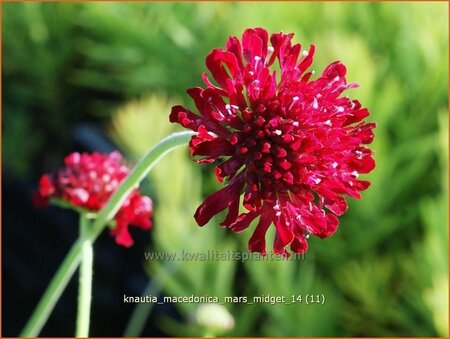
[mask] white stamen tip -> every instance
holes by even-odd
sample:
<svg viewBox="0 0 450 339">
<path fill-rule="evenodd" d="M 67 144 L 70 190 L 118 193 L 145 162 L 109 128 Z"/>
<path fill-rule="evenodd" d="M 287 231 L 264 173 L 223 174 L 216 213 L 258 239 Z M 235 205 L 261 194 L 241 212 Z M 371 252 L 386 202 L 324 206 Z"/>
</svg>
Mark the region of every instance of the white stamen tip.
<svg viewBox="0 0 450 339">
<path fill-rule="evenodd" d="M 275 213 L 277 214 L 276 215 L 277 217 L 281 215 L 281 212 L 279 211 Z"/>
<path fill-rule="evenodd" d="M 316 109 L 318 108 L 318 102 L 316 98 L 314 98 L 313 104 L 313 108 Z"/>
<path fill-rule="evenodd" d="M 314 75 L 315 74 L 315 70 L 313 70 L 310 72 Z"/>
<path fill-rule="evenodd" d="M 257 61 L 258 61 L 262 58 L 259 56 L 254 56 L 254 60 Z"/>
<path fill-rule="evenodd" d="M 294 121 L 293 124 L 293 126 L 298 127 L 299 126 L 299 122 L 298 121 Z"/>
<path fill-rule="evenodd" d="M 303 56 L 305 57 L 309 55 L 309 52 L 306 50 L 305 49 L 302 53 Z"/>
<path fill-rule="evenodd" d="M 254 74 L 254 72 L 253 71 L 249 71 L 249 75 L 253 76 Z"/>
<path fill-rule="evenodd" d="M 332 80 L 334 81 L 338 81 L 341 79 L 339 78 L 341 77 L 337 76 Z"/>
<path fill-rule="evenodd" d="M 275 129 L 274 133 L 277 135 L 281 135 L 282 133 L 282 131 L 277 129 L 276 131 Z"/>
<path fill-rule="evenodd" d="M 309 239 L 310 235 L 311 234 L 308 234 L 304 237 L 307 239 Z"/>
<path fill-rule="evenodd" d="M 350 173 L 357 178 L 359 175 L 360 174 L 356 171 L 354 171 Z"/>
<path fill-rule="evenodd" d="M 333 168 L 337 168 L 338 164 L 337 162 L 333 162 L 332 165 Z"/>
<path fill-rule="evenodd" d="M 272 46 L 268 46 L 268 50 L 270 53 L 274 52 L 274 48 Z"/>
<path fill-rule="evenodd" d="M 299 97 L 298 96 L 294 96 L 292 99 L 294 102 L 299 100 Z"/>
<path fill-rule="evenodd" d="M 326 120 L 324 124 L 328 126 L 331 126 L 332 125 L 330 120 L 327 120 L 327 122 Z"/>
</svg>

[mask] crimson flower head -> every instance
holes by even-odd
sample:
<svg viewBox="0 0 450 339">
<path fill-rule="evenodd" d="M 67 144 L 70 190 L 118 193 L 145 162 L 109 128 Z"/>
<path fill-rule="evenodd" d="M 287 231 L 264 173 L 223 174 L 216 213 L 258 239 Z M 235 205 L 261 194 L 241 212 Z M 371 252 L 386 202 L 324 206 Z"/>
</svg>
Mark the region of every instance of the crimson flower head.
<svg viewBox="0 0 450 339">
<path fill-rule="evenodd" d="M 98 211 L 106 204 L 108 200 L 129 173 L 129 168 L 125 165 L 121 155 L 117 152 L 106 154 L 95 153 L 91 154 L 74 152 L 64 159 L 65 166 L 50 174 L 46 174 L 41 177 L 38 190 L 34 194 L 34 202 L 36 206 L 42 207 L 46 205 L 51 198 L 57 198 L 69 203 L 75 207 L 79 207 L 91 211 Z M 115 238 L 116 243 L 129 248 L 133 243 L 128 228 L 130 224 L 145 230 L 151 228 L 152 224 L 150 219 L 152 215 L 152 201 L 149 197 L 141 195 L 138 189 L 134 189 L 125 201 L 115 216 L 115 226 L 111 229 L 111 233 Z"/>
<path fill-rule="evenodd" d="M 315 45 L 302 51 L 301 44 L 291 44 L 292 34 L 275 33 L 270 36 L 263 28 L 246 29 L 241 40 L 231 36 L 226 43 L 226 50 L 213 49 L 206 58 L 206 65 L 215 80 L 216 85 L 203 73 L 204 88 L 192 88 L 187 91 L 195 103 L 197 114 L 182 106 L 173 106 L 169 120 L 197 132 L 190 141 L 190 152 L 198 163 L 220 162 L 214 170 L 218 181 L 227 183 L 224 188 L 208 196 L 195 212 L 195 220 L 202 227 L 214 216 L 227 208 L 228 212 L 221 225 L 237 232 L 245 230 L 253 220 L 259 219 L 249 242 L 249 250 L 266 254 L 265 233 L 273 222 L 276 229 L 273 252 L 287 256 L 286 246 L 296 253 L 304 253 L 308 246 L 307 238 L 312 234 L 322 238 L 330 237 L 337 229 L 339 216 L 347 210 L 345 195 L 360 199 L 360 192 L 370 187 L 368 181 L 357 179 L 360 174 L 370 172 L 375 166 L 371 150 L 362 145 L 372 143 L 375 124 L 363 121 L 370 114 L 359 102 L 342 95 L 344 91 L 358 85 L 346 82 L 346 67 L 339 61 L 331 63 L 316 79 L 312 79 L 314 71 L 306 72 L 313 60 Z M 239 213 L 242 192 L 245 212 Z"/>
</svg>

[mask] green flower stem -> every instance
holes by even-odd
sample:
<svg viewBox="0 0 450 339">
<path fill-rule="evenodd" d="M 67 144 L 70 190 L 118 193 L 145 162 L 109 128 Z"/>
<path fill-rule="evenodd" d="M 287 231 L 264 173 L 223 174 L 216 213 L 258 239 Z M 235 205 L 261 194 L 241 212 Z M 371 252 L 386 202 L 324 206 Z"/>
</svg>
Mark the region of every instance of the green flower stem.
<svg viewBox="0 0 450 339">
<path fill-rule="evenodd" d="M 57 301 L 58 301 L 62 293 L 79 265 L 81 257 L 81 247 L 82 249 L 80 238 L 74 244 L 48 286 L 38 305 L 35 309 L 33 313 L 20 335 L 20 337 L 36 337 L 46 322 Z"/>
<path fill-rule="evenodd" d="M 188 131 L 171 134 L 153 147 L 135 166 L 129 175 L 122 183 L 106 204 L 98 214 L 88 233 L 87 238 L 93 243 L 105 226 L 114 216 L 129 193 L 136 187 L 149 172 L 160 158 L 172 150 L 187 143 L 191 137 L 195 132 Z M 56 303 L 73 275 L 81 260 L 82 242 L 79 238 L 74 244 L 51 281 L 39 303 L 20 335 L 22 337 L 36 337 L 40 332 L 47 320 Z"/>
<path fill-rule="evenodd" d="M 93 242 L 88 238 L 88 234 L 90 224 L 87 217 L 84 213 L 80 215 L 80 238 L 82 242 L 81 247 L 81 264 L 79 274 L 79 283 L 78 306 L 76 328 L 76 337 L 80 338 L 81 337 L 86 338 L 89 334 L 90 314 L 92 294 L 93 256 Z"/>
</svg>

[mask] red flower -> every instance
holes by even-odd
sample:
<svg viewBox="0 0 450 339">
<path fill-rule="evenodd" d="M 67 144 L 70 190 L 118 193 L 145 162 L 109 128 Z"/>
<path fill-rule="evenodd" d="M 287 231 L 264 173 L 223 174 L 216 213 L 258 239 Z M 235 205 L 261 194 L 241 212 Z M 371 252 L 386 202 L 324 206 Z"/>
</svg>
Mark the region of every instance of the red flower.
<svg viewBox="0 0 450 339">
<path fill-rule="evenodd" d="M 213 49 L 206 58 L 206 64 L 219 86 L 214 85 L 204 73 L 203 78 L 207 88 L 192 88 L 187 91 L 194 101 L 200 115 L 180 106 L 173 107 L 169 120 L 197 132 L 190 142 L 190 151 L 198 163 L 210 163 L 220 159 L 221 163 L 216 167 L 216 176 L 219 182 L 226 180 L 227 186 L 207 197 L 195 213 L 196 222 L 202 227 L 215 215 L 225 209 L 229 211 L 221 225 L 237 232 L 244 231 L 255 218 L 260 218 L 249 244 L 249 250 L 266 253 L 265 233 L 273 222 L 277 230 L 272 248 L 275 253 L 288 254 L 285 248 L 288 244 L 293 252 L 302 253 L 307 250 L 309 234 L 313 234 L 322 238 L 329 237 L 335 232 L 339 222 L 337 217 L 348 209 L 344 194 L 360 199 L 360 192 L 368 188 L 370 182 L 357 179 L 360 173 L 369 173 L 375 166 L 371 150 L 363 146 L 372 142 L 374 123 L 367 123 L 362 120 L 370 114 L 358 101 L 341 95 L 344 90 L 358 86 L 353 83 L 346 83 L 346 67 L 338 61 L 329 65 L 317 79 L 311 80 L 314 71 L 305 73 L 312 63 L 315 48 L 312 44 L 308 51 L 302 51 L 299 44 L 291 45 L 292 34 L 277 33 L 268 38 L 268 33 L 263 28 L 247 29 L 243 34 L 241 43 L 236 37 L 229 37 L 225 50 Z M 270 69 L 276 59 L 279 64 L 280 74 Z M 246 212 L 239 214 L 241 193 Z"/>
<path fill-rule="evenodd" d="M 41 177 L 38 191 L 33 195 L 35 206 L 44 207 L 49 201 L 51 197 L 61 199 L 75 206 L 92 211 L 97 211 L 101 209 L 129 173 L 129 169 L 118 152 L 114 152 L 108 155 L 95 152 L 91 155 L 86 153 L 81 154 L 76 152 L 64 158 L 65 166 L 51 174 L 46 174 Z M 127 227 L 131 224 L 145 230 L 151 228 L 152 202 L 149 197 L 141 195 L 138 189 L 134 189 L 130 194 L 115 216 L 116 225 L 110 231 L 115 238 L 116 243 L 129 248 L 133 242 Z"/>
</svg>

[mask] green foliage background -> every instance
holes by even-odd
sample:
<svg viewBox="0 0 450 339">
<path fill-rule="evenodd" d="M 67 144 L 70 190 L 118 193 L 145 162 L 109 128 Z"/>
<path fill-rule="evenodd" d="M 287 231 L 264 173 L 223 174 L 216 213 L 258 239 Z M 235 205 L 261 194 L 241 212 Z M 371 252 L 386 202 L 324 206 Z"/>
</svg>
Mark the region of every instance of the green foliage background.
<svg viewBox="0 0 450 339">
<path fill-rule="evenodd" d="M 167 120 L 171 105 L 181 103 L 192 107 L 184 90 L 201 84 L 201 72 L 205 70 L 204 59 L 211 48 L 223 46 L 228 35 L 240 35 L 246 27 L 263 26 L 271 32 L 295 32 L 295 40 L 306 46 L 313 42 L 317 48 L 314 69 L 319 72 L 330 62 L 340 58 L 348 67 L 348 79 L 362 86 L 348 94 L 370 108 L 372 121 L 377 123 L 374 147 L 377 167 L 368 177 L 373 186 L 363 194 L 363 201 L 352 201 L 337 233 L 329 240 L 312 239 L 305 260 L 284 262 L 185 262 L 172 268 L 167 262 L 146 262 L 143 267 L 153 279 L 152 287 L 169 295 L 284 295 L 318 293 L 326 296 L 325 305 L 254 305 L 230 304 L 225 306 L 235 319 L 235 327 L 224 334 L 235 336 L 448 336 L 448 3 L 340 3 L 276 2 L 123 3 L 6 3 L 2 4 L 3 78 L 3 166 L 6 178 L 13 175 L 32 179 L 59 162 L 68 148 L 68 134 L 74 123 L 89 120 L 97 121 L 128 153 L 130 159 L 136 159 L 160 138 L 176 129 Z M 151 193 L 155 201 L 155 225 L 151 251 L 245 251 L 251 230 L 235 235 L 217 226 L 217 219 L 200 230 L 191 217 L 203 197 L 218 188 L 210 167 L 192 164 L 185 150 L 178 150 L 162 161 L 151 175 Z M 160 326 L 170 335 L 195 336 L 204 334 L 206 329 L 194 322 L 197 305 L 179 304 L 180 311 L 186 321 L 179 324 L 170 319 L 160 319 Z M 152 309 L 138 309 L 128 334 L 139 335 L 139 319 Z"/>
</svg>

